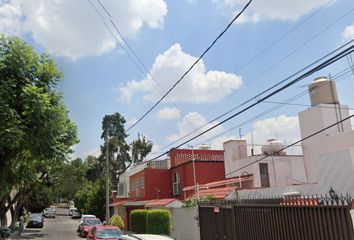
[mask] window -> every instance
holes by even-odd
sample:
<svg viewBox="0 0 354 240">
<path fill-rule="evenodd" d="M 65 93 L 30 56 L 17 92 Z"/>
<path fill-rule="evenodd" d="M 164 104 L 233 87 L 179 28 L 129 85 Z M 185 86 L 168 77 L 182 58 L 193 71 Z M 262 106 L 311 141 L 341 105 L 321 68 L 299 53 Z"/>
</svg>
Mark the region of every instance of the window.
<svg viewBox="0 0 354 240">
<path fill-rule="evenodd" d="M 268 164 L 269 163 L 259 163 L 260 177 L 261 183 L 261 187 L 270 187 L 269 179 Z"/>
<path fill-rule="evenodd" d="M 139 179 L 138 177 L 135 181 L 135 186 L 136 196 L 139 196 Z"/>
<path fill-rule="evenodd" d="M 124 193 L 124 182 L 120 182 L 122 183 L 118 183 L 118 195 L 123 195 Z"/>
<path fill-rule="evenodd" d="M 179 195 L 180 193 L 180 174 L 178 172 L 174 172 L 176 173 L 173 173 L 173 195 Z"/>
<path fill-rule="evenodd" d="M 141 189 L 144 189 L 144 183 L 145 185 L 144 180 L 144 176 L 142 176 L 140 180 L 140 183 L 141 187 L 140 185 Z"/>
<path fill-rule="evenodd" d="M 131 192 L 135 191 L 135 187 L 134 182 L 132 179 L 130 182 L 130 190 Z"/>
</svg>

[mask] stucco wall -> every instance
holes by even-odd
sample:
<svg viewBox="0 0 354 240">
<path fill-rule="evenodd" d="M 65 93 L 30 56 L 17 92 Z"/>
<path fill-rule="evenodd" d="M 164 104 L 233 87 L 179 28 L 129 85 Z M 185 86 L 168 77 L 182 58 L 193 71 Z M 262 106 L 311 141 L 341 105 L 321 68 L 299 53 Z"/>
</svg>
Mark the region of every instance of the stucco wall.
<svg viewBox="0 0 354 240">
<path fill-rule="evenodd" d="M 259 168 L 259 163 L 267 163 L 268 165 L 269 178 L 270 186 L 283 186 L 287 185 L 303 183 L 307 182 L 306 173 L 304 165 L 304 161 L 302 156 L 291 155 L 287 156 L 270 156 L 256 163 L 246 167 L 243 169 L 238 171 L 234 171 L 251 163 L 259 160 L 265 157 L 265 155 L 258 155 L 256 156 L 250 156 L 246 158 L 235 161 L 233 161 L 227 158 L 225 160 L 225 174 L 227 178 L 235 177 L 247 174 L 252 174 L 254 177 L 254 187 L 261 187 L 260 175 Z"/>
<path fill-rule="evenodd" d="M 172 210 L 171 208 L 172 218 L 172 237 L 176 239 L 177 240 L 199 240 L 200 238 L 200 231 L 198 223 L 196 219 L 197 214 L 198 210 L 197 208 L 173 208 Z"/>
</svg>

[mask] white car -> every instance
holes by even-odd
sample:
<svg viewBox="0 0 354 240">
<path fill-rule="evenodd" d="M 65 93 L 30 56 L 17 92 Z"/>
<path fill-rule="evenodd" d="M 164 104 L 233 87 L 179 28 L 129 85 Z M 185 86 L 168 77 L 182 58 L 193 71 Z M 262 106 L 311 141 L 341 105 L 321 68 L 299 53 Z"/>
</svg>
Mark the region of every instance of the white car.
<svg viewBox="0 0 354 240">
<path fill-rule="evenodd" d="M 43 212 L 44 217 L 49 218 L 55 218 L 56 213 L 55 209 L 54 209 L 50 207 L 51 208 L 46 208 Z"/>
<path fill-rule="evenodd" d="M 75 211 L 78 209 L 76 207 L 72 206 L 70 206 L 69 211 L 69 216 L 71 216 L 74 210 Z"/>
<path fill-rule="evenodd" d="M 126 235 L 122 235 L 117 239 L 120 240 L 175 240 L 172 238 L 167 236 L 151 234 L 130 234 Z"/>
</svg>

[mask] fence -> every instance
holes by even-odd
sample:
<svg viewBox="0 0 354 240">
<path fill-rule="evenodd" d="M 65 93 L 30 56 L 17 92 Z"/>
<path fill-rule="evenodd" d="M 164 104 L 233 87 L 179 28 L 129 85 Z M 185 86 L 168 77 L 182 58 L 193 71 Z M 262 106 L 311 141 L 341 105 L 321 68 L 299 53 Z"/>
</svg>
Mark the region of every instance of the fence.
<svg viewBox="0 0 354 240">
<path fill-rule="evenodd" d="M 304 240 L 354 240 L 353 227 L 350 213 L 351 205 L 351 197 L 347 196 L 342 196 L 333 198 L 326 196 L 310 196 L 312 197 L 282 198 L 256 199 L 244 199 L 239 201 L 229 202 L 209 202 L 199 203 L 199 215 L 201 240 L 268 240 L 295 240 L 299 239 Z"/>
</svg>

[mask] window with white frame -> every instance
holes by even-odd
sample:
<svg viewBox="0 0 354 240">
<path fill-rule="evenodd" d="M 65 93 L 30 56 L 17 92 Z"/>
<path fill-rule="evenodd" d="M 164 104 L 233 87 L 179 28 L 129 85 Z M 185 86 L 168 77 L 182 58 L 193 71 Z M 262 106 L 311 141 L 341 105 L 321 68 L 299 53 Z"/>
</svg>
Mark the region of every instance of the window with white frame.
<svg viewBox="0 0 354 240">
<path fill-rule="evenodd" d="M 174 172 L 176 173 L 173 173 L 173 195 L 180 195 L 180 174 L 178 172 Z"/>
<path fill-rule="evenodd" d="M 140 188 L 143 189 L 144 189 L 145 182 L 144 177 L 143 175 L 140 180 Z"/>
</svg>

